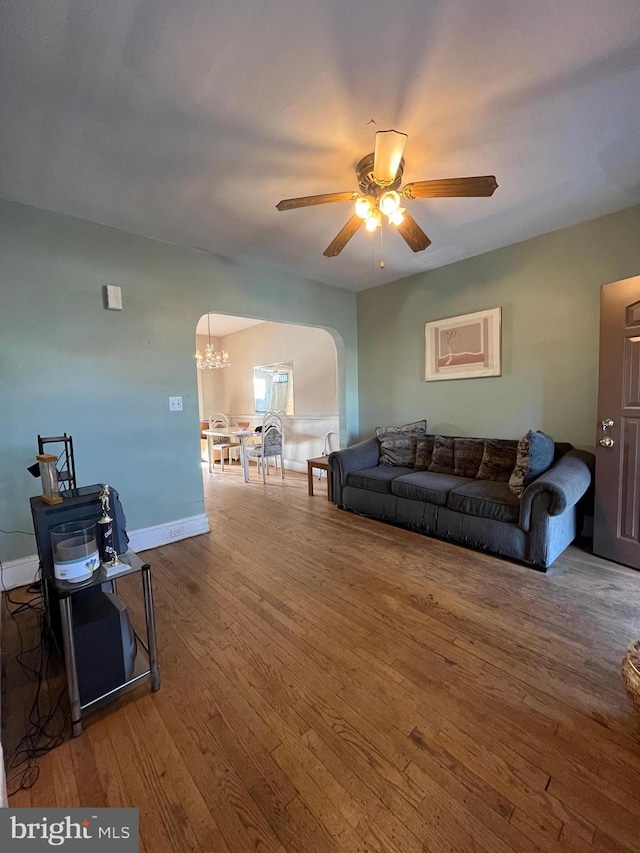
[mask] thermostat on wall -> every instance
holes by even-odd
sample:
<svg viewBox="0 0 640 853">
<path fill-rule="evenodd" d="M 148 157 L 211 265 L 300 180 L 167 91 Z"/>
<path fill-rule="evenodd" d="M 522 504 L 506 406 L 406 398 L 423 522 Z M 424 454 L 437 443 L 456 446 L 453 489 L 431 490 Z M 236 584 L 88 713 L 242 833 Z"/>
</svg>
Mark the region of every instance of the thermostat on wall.
<svg viewBox="0 0 640 853">
<path fill-rule="evenodd" d="M 105 308 L 113 310 L 122 310 L 122 300 L 121 287 L 116 285 L 104 285 L 104 296 Z"/>
</svg>

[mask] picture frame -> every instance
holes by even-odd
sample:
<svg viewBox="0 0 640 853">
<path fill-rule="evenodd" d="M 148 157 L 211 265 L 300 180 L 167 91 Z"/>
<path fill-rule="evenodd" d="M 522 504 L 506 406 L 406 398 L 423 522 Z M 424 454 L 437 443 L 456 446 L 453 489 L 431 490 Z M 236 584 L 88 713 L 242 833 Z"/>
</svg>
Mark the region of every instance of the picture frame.
<svg viewBox="0 0 640 853">
<path fill-rule="evenodd" d="M 436 381 L 485 377 L 501 375 L 501 306 L 491 309 L 425 323 L 425 381 Z"/>
</svg>

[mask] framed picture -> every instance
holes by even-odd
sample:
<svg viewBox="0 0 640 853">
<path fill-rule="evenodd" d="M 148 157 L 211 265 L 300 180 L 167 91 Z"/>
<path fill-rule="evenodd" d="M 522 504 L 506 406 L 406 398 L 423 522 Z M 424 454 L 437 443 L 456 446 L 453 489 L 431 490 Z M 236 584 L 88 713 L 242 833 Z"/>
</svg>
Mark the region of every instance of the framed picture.
<svg viewBox="0 0 640 853">
<path fill-rule="evenodd" d="M 425 323 L 426 357 L 425 381 L 460 379 L 501 375 L 501 307 L 440 320 Z"/>
</svg>

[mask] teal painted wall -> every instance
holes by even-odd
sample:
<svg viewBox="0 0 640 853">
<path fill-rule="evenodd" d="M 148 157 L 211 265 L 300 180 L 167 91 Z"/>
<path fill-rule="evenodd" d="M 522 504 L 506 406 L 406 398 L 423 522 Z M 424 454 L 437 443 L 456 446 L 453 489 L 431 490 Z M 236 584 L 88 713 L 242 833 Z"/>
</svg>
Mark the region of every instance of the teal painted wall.
<svg viewBox="0 0 640 853">
<path fill-rule="evenodd" d="M 120 490 L 131 530 L 203 513 L 196 375 L 193 359 L 194 331 L 198 318 L 208 310 L 327 328 L 336 341 L 340 390 L 339 409 L 345 442 L 368 435 L 377 424 L 398 424 L 427 415 L 431 429 L 442 433 L 515 437 L 534 427 L 580 446 L 594 445 L 597 378 L 599 293 L 601 284 L 640 273 L 640 206 L 355 295 L 314 282 L 230 264 L 206 253 L 177 247 L 18 204 L 0 200 L 0 529 L 31 530 L 28 497 L 39 493 L 39 483 L 24 470 L 35 459 L 37 434 L 72 433 L 80 483 L 109 482 Z M 430 383 L 424 381 L 424 322 L 502 305 L 503 376 Z M 32 537 L 0 534 L 0 558 L 4 561 L 35 553 Z M 121 285 L 125 311 L 115 313 L 102 308 L 102 285 Z M 168 396 L 184 396 L 184 413 L 169 413 Z"/>
<path fill-rule="evenodd" d="M 313 282 L 234 265 L 208 254 L 166 244 L 72 218 L 0 200 L 0 529 L 32 531 L 28 497 L 40 493 L 40 482 L 26 473 L 37 452 L 37 435 L 73 434 L 78 483 L 108 482 L 119 490 L 130 529 L 138 529 L 203 513 L 196 369 L 194 359 L 195 327 L 200 316 L 208 311 L 328 328 L 336 341 L 339 379 L 339 410 L 345 442 L 358 434 L 356 294 Z M 0 559 L 5 561 L 36 553 L 32 537 L 0 534 Z M 103 309 L 102 285 L 121 285 L 124 311 L 116 312 Z M 168 396 L 183 396 L 184 412 L 169 413 Z"/>
<path fill-rule="evenodd" d="M 591 448 L 595 441 L 599 321 L 599 289 L 604 283 L 640 274 L 640 206 L 625 210 L 358 294 L 360 435 L 369 436 L 376 425 L 397 425 L 427 416 L 430 431 L 461 435 L 517 438 L 530 428 L 545 430 L 557 440 Z M 502 306 L 502 377 L 430 382 L 424 382 L 425 322 Z"/>
</svg>

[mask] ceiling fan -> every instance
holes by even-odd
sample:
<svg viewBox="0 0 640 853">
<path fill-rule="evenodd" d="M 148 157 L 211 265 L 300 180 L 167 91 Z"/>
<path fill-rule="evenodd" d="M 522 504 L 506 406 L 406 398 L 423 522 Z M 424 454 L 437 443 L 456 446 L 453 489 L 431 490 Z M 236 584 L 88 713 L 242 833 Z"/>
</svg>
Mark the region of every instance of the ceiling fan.
<svg viewBox="0 0 640 853">
<path fill-rule="evenodd" d="M 414 252 L 422 251 L 431 244 L 431 240 L 401 204 L 401 199 L 412 199 L 446 197 L 487 197 L 493 194 L 498 185 L 494 176 L 479 176 L 454 178 L 408 183 L 399 191 L 404 168 L 403 152 L 407 139 L 407 134 L 392 130 L 375 132 L 375 151 L 363 157 L 355 167 L 360 192 L 340 192 L 280 200 L 277 210 L 290 210 L 304 207 L 336 202 L 355 202 L 355 212 L 322 254 L 328 257 L 337 256 L 363 224 L 371 233 L 381 226 L 383 214 L 388 217 L 389 224 L 395 226 L 405 241 Z"/>
</svg>

